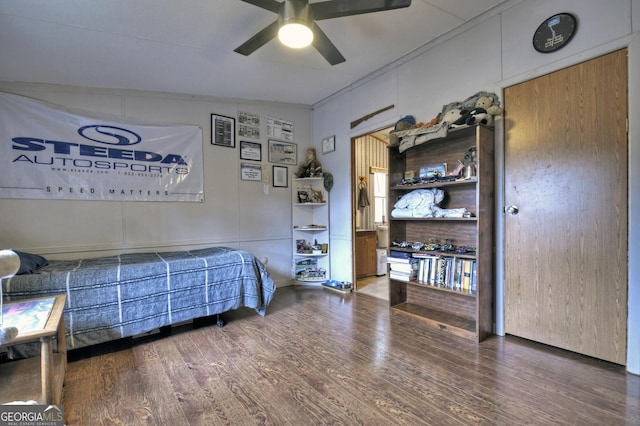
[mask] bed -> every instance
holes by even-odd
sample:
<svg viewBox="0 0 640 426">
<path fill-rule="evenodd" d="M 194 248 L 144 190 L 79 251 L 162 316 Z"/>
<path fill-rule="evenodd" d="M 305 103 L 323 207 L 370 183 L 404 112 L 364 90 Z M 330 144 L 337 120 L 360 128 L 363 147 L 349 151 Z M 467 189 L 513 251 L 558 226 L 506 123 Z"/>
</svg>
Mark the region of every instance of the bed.
<svg viewBox="0 0 640 426">
<path fill-rule="evenodd" d="M 135 253 L 87 259 L 45 261 L 45 266 L 36 265 L 26 273 L 3 280 L 3 297 L 8 301 L 62 294 L 67 296 L 64 314 L 67 348 L 75 349 L 150 332 L 156 329 L 189 320 L 219 314 L 243 307 L 254 309 L 258 314 L 264 316 L 275 291 L 275 285 L 264 265 L 249 252 L 225 247 L 213 247 L 186 251 Z M 20 357 L 19 348 L 11 357 Z M 20 253 L 24 264 L 24 254 Z"/>
</svg>

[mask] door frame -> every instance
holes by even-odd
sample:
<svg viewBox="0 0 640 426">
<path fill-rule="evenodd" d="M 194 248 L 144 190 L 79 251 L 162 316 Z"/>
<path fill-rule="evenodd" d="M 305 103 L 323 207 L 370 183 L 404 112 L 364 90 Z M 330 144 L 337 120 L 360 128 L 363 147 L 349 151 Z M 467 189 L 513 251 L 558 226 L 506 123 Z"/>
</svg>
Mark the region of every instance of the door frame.
<svg viewBox="0 0 640 426">
<path fill-rule="evenodd" d="M 394 127 L 395 123 L 391 123 L 365 132 L 351 137 L 350 140 L 350 170 L 349 174 L 350 184 L 350 188 L 351 234 L 351 245 L 352 267 L 352 280 L 354 292 L 358 290 L 356 274 L 356 234 L 357 216 L 356 212 L 357 208 L 357 192 L 355 187 L 352 183 L 356 182 L 355 169 L 356 171 L 355 144 L 357 139 L 371 135 Z"/>
</svg>

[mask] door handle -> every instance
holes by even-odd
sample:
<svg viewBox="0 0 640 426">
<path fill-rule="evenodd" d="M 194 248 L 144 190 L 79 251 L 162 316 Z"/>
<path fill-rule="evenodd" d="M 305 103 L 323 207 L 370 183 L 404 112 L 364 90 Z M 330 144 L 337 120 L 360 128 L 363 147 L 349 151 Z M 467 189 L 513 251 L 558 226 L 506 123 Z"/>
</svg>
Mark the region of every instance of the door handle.
<svg viewBox="0 0 640 426">
<path fill-rule="evenodd" d="M 505 208 L 505 213 L 507 213 L 511 215 L 517 215 L 519 211 L 519 208 L 515 205 L 510 205 L 506 207 Z"/>
</svg>

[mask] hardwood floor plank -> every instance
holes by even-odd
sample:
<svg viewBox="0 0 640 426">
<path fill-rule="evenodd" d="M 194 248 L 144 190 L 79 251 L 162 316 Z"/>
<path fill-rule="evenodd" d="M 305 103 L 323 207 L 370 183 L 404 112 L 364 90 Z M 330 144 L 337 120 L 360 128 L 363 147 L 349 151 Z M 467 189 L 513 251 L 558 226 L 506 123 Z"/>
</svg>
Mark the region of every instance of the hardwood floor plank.
<svg viewBox="0 0 640 426">
<path fill-rule="evenodd" d="M 192 366 L 184 357 L 185 353 L 191 353 L 197 351 L 197 347 L 193 342 L 188 333 L 185 333 L 174 336 L 171 340 L 172 345 L 161 343 L 156 344 L 162 348 L 163 359 L 174 360 L 178 362 L 163 362 L 164 370 L 171 385 L 175 399 L 180 405 L 182 411 L 190 424 L 214 424 L 217 419 L 210 408 L 213 404 L 201 387 L 194 374 L 194 370 Z"/>
<path fill-rule="evenodd" d="M 271 373 L 279 374 L 279 381 L 292 373 L 301 378 L 307 385 L 312 387 L 316 398 L 324 398 L 336 407 L 331 416 L 336 418 L 336 413 L 344 412 L 348 415 L 347 424 L 371 424 L 392 407 L 399 404 L 398 401 L 382 400 L 379 390 L 383 383 L 376 383 L 368 376 L 369 372 L 363 371 L 363 367 L 356 365 L 354 369 L 344 365 L 340 362 L 315 351 L 316 348 L 307 348 L 297 340 L 298 349 L 294 350 L 288 349 L 286 344 L 280 351 L 285 358 L 286 363 L 281 366 L 282 362 L 274 363 L 274 360 L 265 360 L 264 364 L 269 366 Z M 367 408 L 368 401 L 375 401 L 379 406 L 377 416 L 373 417 Z M 353 393 L 345 392 L 345 388 L 357 388 L 358 397 L 354 397 Z M 388 422 L 392 422 L 399 417 L 395 412 L 388 415 Z M 275 371 L 274 364 L 278 365 L 279 369 Z M 285 337 L 277 341 L 288 341 Z"/>
<path fill-rule="evenodd" d="M 479 344 L 437 332 L 404 316 L 392 315 L 387 302 L 365 294 L 342 295 L 320 289 L 289 287 L 279 288 L 265 318 L 246 308 L 225 314 L 226 326 L 193 328 L 185 325 L 174 329 L 169 337 L 145 336 L 111 352 L 102 348 L 70 362 L 63 398 L 67 425 L 308 425 L 555 425 L 559 424 L 590 425 L 640 424 L 640 377 L 628 374 L 619 366 L 513 337 L 491 337 Z"/>
</svg>

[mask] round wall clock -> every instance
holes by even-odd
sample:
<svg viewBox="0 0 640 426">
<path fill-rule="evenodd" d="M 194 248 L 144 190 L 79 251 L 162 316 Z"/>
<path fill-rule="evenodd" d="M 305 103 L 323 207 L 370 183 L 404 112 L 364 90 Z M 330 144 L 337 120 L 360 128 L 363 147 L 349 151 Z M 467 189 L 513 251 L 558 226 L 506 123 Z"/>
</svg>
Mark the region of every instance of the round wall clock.
<svg viewBox="0 0 640 426">
<path fill-rule="evenodd" d="M 548 18 L 538 27 L 533 36 L 533 46 L 538 52 L 545 53 L 549 53 L 557 50 L 568 44 L 574 35 L 577 29 L 577 21 L 574 15 L 567 13 L 560 13 Z"/>
</svg>

